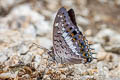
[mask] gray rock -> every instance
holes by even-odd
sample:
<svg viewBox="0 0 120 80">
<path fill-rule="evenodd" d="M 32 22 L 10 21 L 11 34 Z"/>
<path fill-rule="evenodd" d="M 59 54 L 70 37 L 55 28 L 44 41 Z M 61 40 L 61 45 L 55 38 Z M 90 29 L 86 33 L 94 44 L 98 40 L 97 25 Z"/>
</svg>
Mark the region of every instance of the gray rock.
<svg viewBox="0 0 120 80">
<path fill-rule="evenodd" d="M 24 16 L 25 20 L 25 21 L 22 21 L 22 23 L 26 23 L 24 22 L 27 21 L 26 22 L 28 26 L 24 25 L 26 29 L 25 30 L 25 31 L 23 31 L 27 33 L 26 31 L 29 31 L 28 33 L 30 33 L 30 31 L 33 36 L 34 35 L 36 34 L 43 35 L 49 32 L 50 31 L 50 27 L 48 22 L 46 21 L 45 20 L 44 16 L 43 16 L 37 12 L 33 10 L 32 9 L 30 5 L 28 4 L 24 4 L 26 5 L 22 5 L 17 7 L 12 10 L 8 17 L 12 20 L 13 19 L 16 17 L 15 21 L 18 21 L 18 19 L 21 19 L 18 17 Z M 26 30 L 27 29 L 31 29 L 31 31 L 30 30 Z M 30 23 L 31 24 L 33 25 L 31 26 Z M 31 27 L 34 26 L 34 27 L 35 28 Z M 27 26 L 29 28 L 26 28 Z M 19 25 L 14 25 L 17 26 Z M 18 22 L 14 22 L 16 23 Z"/>
<path fill-rule="evenodd" d="M 89 25 L 90 23 L 90 21 L 86 18 L 79 16 L 77 18 L 77 22 L 83 25 Z"/>
<path fill-rule="evenodd" d="M 97 63 L 98 73 L 98 77 L 97 78 L 101 80 L 109 80 L 109 73 L 108 75 L 109 71 L 108 68 L 105 66 L 103 62 L 99 62 Z"/>
<path fill-rule="evenodd" d="M 105 46 L 105 49 L 106 51 L 115 53 L 120 54 L 120 43 L 119 45 L 117 44 L 112 44 L 114 45 Z"/>
<path fill-rule="evenodd" d="M 6 60 L 7 62 L 8 56 L 4 55 L 4 53 L 0 53 L 0 63 L 3 64 Z"/>
<path fill-rule="evenodd" d="M 120 41 L 120 34 L 115 31 L 111 30 L 113 29 L 109 29 L 105 28 L 107 29 L 103 29 L 99 31 L 96 35 L 93 40 L 96 42 L 98 42 L 102 44 L 105 44 L 109 42 L 114 43 L 120 43 L 119 39 Z"/>
</svg>

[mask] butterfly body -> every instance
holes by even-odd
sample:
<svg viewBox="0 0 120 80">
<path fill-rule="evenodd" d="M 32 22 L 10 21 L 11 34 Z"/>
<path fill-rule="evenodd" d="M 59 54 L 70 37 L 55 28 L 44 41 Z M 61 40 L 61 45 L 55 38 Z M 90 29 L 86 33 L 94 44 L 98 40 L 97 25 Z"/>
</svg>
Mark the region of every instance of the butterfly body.
<svg viewBox="0 0 120 80">
<path fill-rule="evenodd" d="M 75 64 L 84 63 L 91 62 L 93 59 L 92 54 L 90 48 L 88 44 L 88 42 L 85 37 L 86 36 L 83 36 L 82 32 L 78 29 L 75 19 L 75 15 L 73 9 L 71 9 L 68 11 L 63 7 L 59 9 L 54 22 L 53 29 L 53 47 L 52 51 L 54 51 L 51 53 L 55 55 L 53 56 L 55 60 L 59 63 L 66 63 Z"/>
</svg>

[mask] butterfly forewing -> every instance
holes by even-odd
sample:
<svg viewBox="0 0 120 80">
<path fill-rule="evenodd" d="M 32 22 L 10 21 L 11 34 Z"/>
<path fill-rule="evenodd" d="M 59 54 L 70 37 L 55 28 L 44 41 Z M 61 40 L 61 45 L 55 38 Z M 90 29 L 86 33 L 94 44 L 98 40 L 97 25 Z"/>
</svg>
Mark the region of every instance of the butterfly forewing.
<svg viewBox="0 0 120 80">
<path fill-rule="evenodd" d="M 68 54 L 70 54 L 68 53 L 72 51 L 67 47 L 65 46 L 67 45 L 66 42 L 65 42 L 63 37 L 62 36 L 65 31 L 65 27 L 67 23 L 66 21 L 69 21 L 64 17 L 68 16 L 66 10 L 63 8 L 61 8 L 58 12 L 55 19 L 53 31 L 53 49 L 54 53 L 56 56 L 55 57 L 57 62 L 61 62 L 61 63 L 65 61 L 66 61 L 68 60 L 64 57 Z M 67 34 L 66 35 L 67 37 Z"/>
<path fill-rule="evenodd" d="M 75 15 L 73 9 L 71 9 L 68 11 L 64 8 L 63 7 L 59 9 L 54 22 L 53 29 L 53 53 L 56 55 L 54 56 L 56 61 L 62 63 L 79 63 L 84 62 L 82 63 L 89 62 L 93 59 L 89 56 L 91 56 L 91 52 L 89 52 L 89 47 L 87 43 L 87 41 L 81 32 L 78 28 L 75 20 Z"/>
</svg>

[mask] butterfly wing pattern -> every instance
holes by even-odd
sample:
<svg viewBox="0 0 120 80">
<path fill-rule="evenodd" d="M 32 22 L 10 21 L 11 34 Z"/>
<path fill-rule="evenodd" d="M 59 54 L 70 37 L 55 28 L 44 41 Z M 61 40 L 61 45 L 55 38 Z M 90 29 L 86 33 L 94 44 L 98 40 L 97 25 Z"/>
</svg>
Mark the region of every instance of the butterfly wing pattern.
<svg viewBox="0 0 120 80">
<path fill-rule="evenodd" d="M 54 55 L 54 60 L 55 58 L 56 62 L 61 63 L 68 63 L 73 64 L 86 63 L 91 62 L 93 59 L 91 49 L 89 45 L 87 40 L 86 40 L 85 36 L 83 36 L 82 32 L 78 29 L 75 19 L 75 15 L 73 9 L 71 9 L 68 11 L 63 7 L 59 9 L 54 22 L 53 29 L 53 46 L 52 50 Z"/>
</svg>

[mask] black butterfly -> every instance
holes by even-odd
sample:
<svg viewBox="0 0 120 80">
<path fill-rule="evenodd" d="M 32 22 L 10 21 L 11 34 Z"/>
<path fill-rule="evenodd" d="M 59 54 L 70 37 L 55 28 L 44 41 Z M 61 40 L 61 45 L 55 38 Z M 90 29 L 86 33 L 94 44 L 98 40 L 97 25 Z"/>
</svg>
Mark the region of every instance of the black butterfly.
<svg viewBox="0 0 120 80">
<path fill-rule="evenodd" d="M 59 9 L 54 22 L 53 29 L 53 44 L 52 53 L 50 53 L 50 54 L 55 61 L 62 63 L 68 63 L 73 64 L 84 63 L 91 62 L 94 58 L 93 59 L 92 54 L 90 46 L 88 43 L 88 42 L 85 37 L 82 33 L 78 28 L 76 23 L 74 11 L 73 9 L 68 10 L 68 11 L 63 7 Z"/>
</svg>

